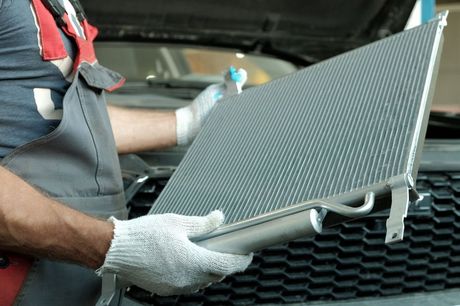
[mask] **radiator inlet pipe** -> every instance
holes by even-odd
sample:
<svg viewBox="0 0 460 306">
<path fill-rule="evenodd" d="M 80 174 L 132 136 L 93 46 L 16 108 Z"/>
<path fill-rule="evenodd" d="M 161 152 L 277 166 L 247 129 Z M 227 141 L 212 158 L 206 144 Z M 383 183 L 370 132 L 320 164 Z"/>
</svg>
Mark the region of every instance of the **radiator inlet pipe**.
<svg viewBox="0 0 460 306">
<path fill-rule="evenodd" d="M 304 237 L 315 235 L 322 232 L 322 225 L 320 216 L 316 209 L 310 209 L 245 228 L 241 229 L 218 236 L 196 242 L 197 244 L 210 250 L 221 252 L 236 254 L 246 254 L 263 249 L 267 247 Z"/>
</svg>

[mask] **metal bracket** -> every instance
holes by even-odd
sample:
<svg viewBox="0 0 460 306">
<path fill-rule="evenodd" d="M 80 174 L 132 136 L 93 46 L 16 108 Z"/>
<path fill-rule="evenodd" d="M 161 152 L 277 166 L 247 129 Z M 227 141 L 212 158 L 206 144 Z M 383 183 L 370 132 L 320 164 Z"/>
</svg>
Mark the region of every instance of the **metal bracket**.
<svg viewBox="0 0 460 306">
<path fill-rule="evenodd" d="M 102 284 L 101 295 L 96 305 L 97 306 L 110 306 L 117 292 L 117 277 L 115 274 L 111 273 L 107 273 L 102 276 Z"/>
<path fill-rule="evenodd" d="M 118 305 L 119 300 L 124 296 L 125 288 L 131 285 L 124 281 L 120 280 L 116 274 L 112 273 L 105 273 L 102 277 L 102 283 L 101 296 L 95 306 L 113 306 Z"/>
<path fill-rule="evenodd" d="M 391 189 L 391 194 L 392 202 L 389 217 L 386 222 L 387 231 L 386 234 L 385 243 L 392 243 L 402 241 L 404 237 L 404 220 L 407 216 L 409 205 L 414 199 L 418 198 L 418 196 L 413 188 L 414 186 L 414 179 L 408 174 L 392 178 L 391 178 L 388 183 Z"/>
<path fill-rule="evenodd" d="M 149 178 L 148 174 L 137 178 L 125 189 L 125 199 L 126 203 L 127 203 L 132 200 L 132 199 L 134 196 Z"/>
</svg>

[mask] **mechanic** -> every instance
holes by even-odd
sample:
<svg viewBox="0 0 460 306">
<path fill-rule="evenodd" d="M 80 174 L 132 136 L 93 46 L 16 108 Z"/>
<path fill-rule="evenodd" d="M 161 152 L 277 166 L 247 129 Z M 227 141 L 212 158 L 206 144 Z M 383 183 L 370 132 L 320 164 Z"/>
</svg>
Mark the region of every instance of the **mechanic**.
<svg viewBox="0 0 460 306">
<path fill-rule="evenodd" d="M 0 0 L 0 187 L 0 305 L 87 305 L 95 303 L 100 293 L 101 275 L 107 272 L 117 273 L 123 280 L 160 295 L 180 294 L 193 292 L 238 271 L 243 271 L 250 263 L 252 256 L 233 255 L 210 251 L 194 244 L 188 239 L 215 230 L 223 221 L 223 215 L 219 210 L 202 217 L 181 216 L 171 214 L 146 216 L 127 221 L 122 182 L 117 153 L 127 153 L 187 144 L 192 141 L 213 105 L 225 93 L 226 87 L 222 84 L 211 85 L 188 106 L 173 112 L 138 111 L 106 106 L 103 90 L 111 91 L 121 86 L 124 80 L 120 75 L 98 64 L 92 43 L 98 31 L 88 23 L 79 3 L 73 0 Z M 240 70 L 240 87 L 246 79 L 245 72 Z"/>
</svg>

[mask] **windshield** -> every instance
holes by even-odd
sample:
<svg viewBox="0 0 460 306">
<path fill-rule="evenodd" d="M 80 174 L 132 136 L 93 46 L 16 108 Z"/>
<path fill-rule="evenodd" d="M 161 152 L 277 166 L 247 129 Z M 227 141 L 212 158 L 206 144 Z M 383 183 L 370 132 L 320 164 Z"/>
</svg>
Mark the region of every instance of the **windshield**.
<svg viewBox="0 0 460 306">
<path fill-rule="evenodd" d="M 230 66 L 247 69 L 248 75 L 247 85 L 252 86 L 262 84 L 298 70 L 293 64 L 282 60 L 270 57 L 249 55 L 233 51 L 175 46 L 168 46 L 144 43 L 126 43 L 100 42 L 95 45 L 99 62 L 124 75 L 128 82 L 147 82 L 176 81 L 209 83 L 222 82 L 224 73 Z"/>
</svg>

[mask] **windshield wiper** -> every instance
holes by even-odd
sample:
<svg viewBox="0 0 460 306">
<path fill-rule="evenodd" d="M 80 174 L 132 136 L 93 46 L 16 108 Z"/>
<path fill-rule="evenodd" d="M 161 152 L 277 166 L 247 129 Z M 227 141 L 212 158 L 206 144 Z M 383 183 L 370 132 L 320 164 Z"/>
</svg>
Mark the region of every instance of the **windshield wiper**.
<svg viewBox="0 0 460 306">
<path fill-rule="evenodd" d="M 171 79 L 166 80 L 164 79 L 159 79 L 153 78 L 155 79 L 149 79 L 148 78 L 147 83 L 149 87 L 159 88 L 182 89 L 195 89 L 202 90 L 206 88 L 208 86 L 212 84 L 212 83 L 204 81 L 189 80 Z"/>
<path fill-rule="evenodd" d="M 192 84 L 192 82 L 172 82 L 168 81 L 157 81 L 153 82 L 149 81 L 130 81 L 125 83 L 124 86 L 117 91 L 118 94 L 138 95 L 141 94 L 153 94 L 158 96 L 178 98 L 181 99 L 192 99 L 196 97 L 201 91 L 209 85 L 209 83 L 196 84 Z"/>
</svg>

